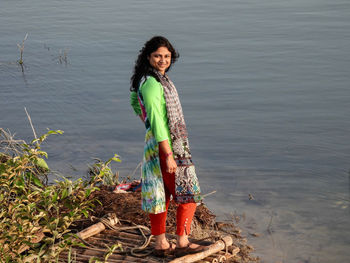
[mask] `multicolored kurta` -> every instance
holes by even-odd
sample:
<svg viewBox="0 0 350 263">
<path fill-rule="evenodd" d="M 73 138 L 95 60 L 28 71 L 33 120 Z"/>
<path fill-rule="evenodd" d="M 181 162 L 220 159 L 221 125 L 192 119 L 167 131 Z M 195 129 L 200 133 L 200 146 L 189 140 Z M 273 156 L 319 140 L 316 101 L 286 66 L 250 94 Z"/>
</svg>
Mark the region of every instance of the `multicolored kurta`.
<svg viewBox="0 0 350 263">
<path fill-rule="evenodd" d="M 131 93 L 131 103 L 137 116 L 142 114 L 145 121 L 146 131 L 142 172 L 142 209 L 149 213 L 157 214 L 166 211 L 165 204 L 165 194 L 163 181 L 160 167 L 158 143 L 167 139 L 171 148 L 172 142 L 168 122 L 166 103 L 164 96 L 163 85 L 150 75 L 143 83 L 139 89 L 137 94 L 134 92 Z M 195 201 L 194 196 L 196 196 L 196 201 L 200 200 L 199 193 L 200 192 L 197 178 L 194 171 L 194 167 L 190 158 L 191 164 L 185 166 L 183 160 L 175 160 L 178 165 L 178 171 L 185 169 L 190 172 L 191 176 L 194 172 L 194 178 L 184 183 L 178 182 L 177 189 L 185 194 L 179 194 L 178 198 L 174 197 L 175 201 L 182 202 L 191 202 Z M 186 189 L 195 189 L 196 195 L 192 193 L 189 196 Z M 185 185 L 191 185 L 189 188 Z"/>
</svg>

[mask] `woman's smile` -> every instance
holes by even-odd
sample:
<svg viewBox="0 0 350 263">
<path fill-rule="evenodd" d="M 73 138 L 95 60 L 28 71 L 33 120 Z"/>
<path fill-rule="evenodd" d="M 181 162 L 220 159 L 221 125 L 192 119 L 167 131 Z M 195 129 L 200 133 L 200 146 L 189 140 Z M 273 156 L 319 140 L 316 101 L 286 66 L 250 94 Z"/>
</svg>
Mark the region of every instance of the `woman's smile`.
<svg viewBox="0 0 350 263">
<path fill-rule="evenodd" d="M 148 57 L 150 65 L 155 69 L 159 71 L 160 73 L 164 75 L 166 70 L 168 69 L 171 63 L 171 52 L 165 47 L 159 47 L 157 50 L 150 54 L 150 56 Z"/>
</svg>

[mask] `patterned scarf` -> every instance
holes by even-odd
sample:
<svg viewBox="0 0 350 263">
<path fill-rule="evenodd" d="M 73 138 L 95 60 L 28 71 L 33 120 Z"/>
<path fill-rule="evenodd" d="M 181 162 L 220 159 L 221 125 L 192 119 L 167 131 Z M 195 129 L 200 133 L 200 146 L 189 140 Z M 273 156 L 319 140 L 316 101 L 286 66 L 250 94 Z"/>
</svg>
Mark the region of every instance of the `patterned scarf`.
<svg viewBox="0 0 350 263">
<path fill-rule="evenodd" d="M 197 202 L 201 200 L 199 183 L 196 174 L 190 150 L 187 131 L 182 109 L 177 91 L 174 85 L 167 75 L 163 75 L 155 70 L 153 72 L 158 78 L 163 87 L 168 119 L 168 124 L 170 132 L 174 158 L 177 164 L 177 169 L 175 175 L 175 202 L 182 203 Z"/>
</svg>

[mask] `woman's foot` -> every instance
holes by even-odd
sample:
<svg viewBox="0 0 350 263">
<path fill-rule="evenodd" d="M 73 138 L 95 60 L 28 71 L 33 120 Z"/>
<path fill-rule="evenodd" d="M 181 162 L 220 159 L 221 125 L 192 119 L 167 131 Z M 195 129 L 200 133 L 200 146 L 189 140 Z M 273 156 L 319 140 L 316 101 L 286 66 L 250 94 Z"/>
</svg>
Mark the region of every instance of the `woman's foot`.
<svg viewBox="0 0 350 263">
<path fill-rule="evenodd" d="M 155 238 L 155 249 L 159 250 L 163 250 L 168 249 L 170 248 L 170 244 L 167 239 L 165 235 L 166 234 L 159 234 L 161 235 L 156 235 Z"/>
<path fill-rule="evenodd" d="M 183 246 L 177 245 L 176 248 L 186 248 L 195 249 L 201 246 L 201 245 L 189 242 L 187 244 Z"/>
<path fill-rule="evenodd" d="M 175 247 L 171 245 L 166 249 L 155 249 L 153 250 L 153 254 L 154 256 L 163 258 L 174 254 L 175 248 Z"/>
<path fill-rule="evenodd" d="M 179 248 L 189 248 L 187 247 L 194 249 L 198 247 L 199 245 L 200 247 L 200 245 L 193 243 L 191 243 L 188 239 L 188 235 L 184 235 L 180 236 L 178 234 L 177 239 L 176 247 Z"/>
<path fill-rule="evenodd" d="M 176 258 L 177 257 L 181 257 L 186 255 L 191 254 L 199 253 L 205 251 L 209 249 L 207 246 L 203 246 L 198 244 L 192 243 L 188 243 L 188 245 L 184 247 L 176 247 L 174 253 Z"/>
<path fill-rule="evenodd" d="M 175 251 L 175 256 L 177 257 L 181 257 L 185 255 L 190 254 L 198 253 L 204 251 L 208 249 L 208 247 L 193 243 L 188 240 L 188 236 L 186 235 L 182 235 L 184 236 L 178 236 Z"/>
<path fill-rule="evenodd" d="M 170 242 L 166 239 L 165 234 L 163 234 L 155 236 L 155 246 L 153 252 L 154 255 L 158 257 L 166 257 L 169 255 L 173 254 L 173 253 L 175 249 L 175 244 L 169 243 Z"/>
</svg>

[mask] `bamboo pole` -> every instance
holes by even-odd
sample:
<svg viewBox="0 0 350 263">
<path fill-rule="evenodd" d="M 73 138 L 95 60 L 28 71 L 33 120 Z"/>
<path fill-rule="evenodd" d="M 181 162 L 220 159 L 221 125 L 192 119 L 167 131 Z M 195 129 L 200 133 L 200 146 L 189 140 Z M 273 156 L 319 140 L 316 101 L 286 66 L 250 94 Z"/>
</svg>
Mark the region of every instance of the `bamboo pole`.
<svg viewBox="0 0 350 263">
<path fill-rule="evenodd" d="M 84 240 L 101 232 L 106 229 L 104 224 L 101 222 L 99 222 L 81 231 L 77 234 L 78 237 Z"/>
<path fill-rule="evenodd" d="M 225 255 L 221 255 L 218 257 L 218 261 L 221 263 L 225 262 L 227 258 Z"/>
<path fill-rule="evenodd" d="M 234 256 L 239 253 L 240 249 L 237 247 L 236 247 L 232 248 L 233 249 L 229 252 L 233 255 L 231 256 Z"/>
<path fill-rule="evenodd" d="M 210 256 L 206 257 L 207 261 L 208 259 L 210 263 L 219 263 L 218 259 L 214 256 Z"/>
<path fill-rule="evenodd" d="M 111 236 L 107 234 L 109 233 L 105 233 L 105 235 L 96 235 L 90 238 L 93 240 L 100 240 L 109 241 L 114 243 L 117 241 L 125 241 L 125 243 L 129 243 L 134 244 L 138 242 L 144 242 L 144 237 L 140 235 L 133 235 L 129 234 L 125 235 L 120 234 L 122 235 L 115 234 L 115 236 Z"/>
<path fill-rule="evenodd" d="M 98 237 L 105 237 L 106 234 L 109 236 L 111 236 L 119 238 L 119 237 L 124 238 L 138 239 L 142 240 L 145 239 L 141 236 L 140 235 L 138 230 L 138 233 L 130 233 L 126 231 L 123 231 L 117 232 L 114 230 L 107 230 L 105 233 L 105 234 L 99 234 L 95 236 Z"/>
<path fill-rule="evenodd" d="M 99 222 L 83 230 L 78 233 L 77 234 L 78 237 L 84 240 L 101 232 L 105 230 L 106 228 L 104 224 L 101 222 Z M 109 217 L 106 219 L 110 222 L 108 223 L 114 226 L 118 223 L 118 219 L 117 218 Z"/>
<path fill-rule="evenodd" d="M 123 263 L 121 262 L 128 263 L 142 262 L 145 263 L 155 263 L 159 261 L 148 260 L 146 259 L 141 259 L 133 257 L 119 257 L 117 258 L 112 255 L 111 255 L 106 262 L 113 263 Z M 78 254 L 76 257 L 77 262 L 88 262 L 86 261 L 94 257 L 98 258 L 100 260 L 104 260 L 104 255 L 93 255 L 95 256 L 90 255 L 86 255 Z M 67 262 L 68 254 L 69 253 L 61 253 L 61 257 L 60 257 L 63 262 Z"/>
<path fill-rule="evenodd" d="M 177 258 L 169 262 L 170 263 L 190 263 L 198 261 L 207 257 L 222 250 L 226 247 L 231 246 L 233 242 L 231 236 L 225 236 L 220 240 L 209 246 L 208 245 L 208 250 L 194 254 L 187 255 L 179 258 Z"/>
</svg>

